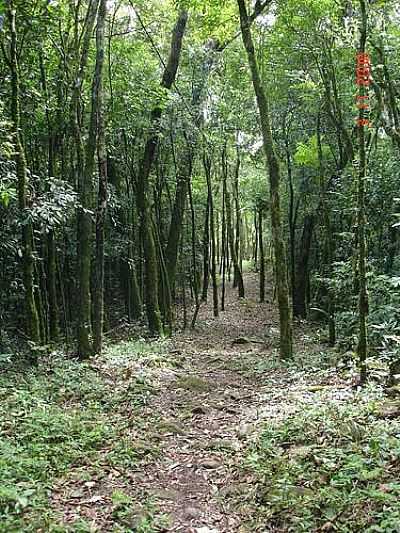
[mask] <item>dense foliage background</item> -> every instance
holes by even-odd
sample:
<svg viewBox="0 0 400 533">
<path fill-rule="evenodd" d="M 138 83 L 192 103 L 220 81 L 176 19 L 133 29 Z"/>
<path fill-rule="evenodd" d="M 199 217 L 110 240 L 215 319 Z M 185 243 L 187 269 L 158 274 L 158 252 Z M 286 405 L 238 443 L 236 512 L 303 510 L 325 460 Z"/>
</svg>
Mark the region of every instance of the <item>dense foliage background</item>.
<svg viewBox="0 0 400 533">
<path fill-rule="evenodd" d="M 260 299 L 264 297 L 265 265 L 273 271 L 274 258 L 269 215 L 271 208 L 263 145 L 247 57 L 240 36 L 239 16 L 235 2 L 46 1 L 2 2 L 0 76 L 1 351 L 6 354 L 25 349 L 28 341 L 35 360 L 38 347 L 63 340 L 74 345 L 83 359 L 101 349 L 101 331 L 113 329 L 123 321 L 140 321 L 145 310 L 151 334 L 162 334 L 194 321 L 212 278 L 215 314 L 224 306 L 224 287 L 232 275 L 242 297 L 241 274 L 244 260 L 260 273 Z M 325 321 L 329 327 L 329 342 L 354 351 L 358 332 L 357 314 L 359 229 L 357 180 L 359 143 L 355 117 L 355 53 L 359 46 L 360 11 L 358 3 L 312 0 L 259 2 L 247 6 L 259 76 L 268 100 L 272 140 L 280 167 L 281 218 L 287 261 L 274 271 L 287 270 L 294 317 Z M 371 125 L 366 131 L 367 171 L 365 189 L 367 279 L 370 294 L 369 325 L 370 354 L 394 362 L 398 359 L 399 325 L 398 161 L 400 144 L 399 91 L 399 14 L 396 2 L 387 0 L 368 4 L 367 47 L 372 59 L 371 100 Z"/>
</svg>

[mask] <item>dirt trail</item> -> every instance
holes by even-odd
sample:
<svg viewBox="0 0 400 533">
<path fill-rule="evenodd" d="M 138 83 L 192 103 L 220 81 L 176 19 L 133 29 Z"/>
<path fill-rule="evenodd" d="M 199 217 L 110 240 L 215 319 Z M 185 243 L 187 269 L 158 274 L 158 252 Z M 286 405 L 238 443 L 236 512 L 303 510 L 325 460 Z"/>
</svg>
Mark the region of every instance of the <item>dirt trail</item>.
<svg viewBox="0 0 400 533">
<path fill-rule="evenodd" d="M 171 518 L 167 531 L 191 533 L 214 533 L 246 531 L 242 525 L 246 507 L 239 508 L 228 503 L 232 497 L 249 496 L 252 490 L 251 479 L 247 478 L 244 484 L 239 465 L 246 442 L 254 435 L 255 427 L 262 417 L 267 392 L 272 386 L 266 382 L 268 372 L 256 369 L 270 358 L 279 336 L 271 303 L 260 305 L 257 301 L 257 276 L 248 274 L 246 278 L 247 299 L 239 301 L 235 290 L 228 289 L 225 313 L 214 319 L 210 304 L 202 307 L 195 332 L 182 333 L 175 338 L 172 352 L 181 362 L 181 367 L 161 377 L 161 395 L 154 397 L 147 409 L 150 417 L 157 413 L 163 421 L 159 444 L 162 451 L 160 457 L 141 472 L 138 481 L 145 490 L 154 497 L 160 510 Z M 287 384 L 288 377 L 275 368 L 272 373 L 282 388 Z M 271 398 L 268 407 L 270 416 L 280 404 Z"/>
<path fill-rule="evenodd" d="M 111 442 L 107 448 L 99 450 L 97 464 L 77 465 L 56 486 L 52 496 L 53 506 L 61 515 L 64 524 L 72 524 L 72 531 L 78 531 L 75 525 L 80 518 L 90 524 L 90 531 L 112 532 L 117 531 L 204 533 L 240 533 L 269 530 L 249 525 L 257 507 L 255 478 L 243 466 L 243 460 L 253 439 L 260 433 L 260 427 L 265 420 L 285 416 L 301 407 L 302 402 L 313 401 L 308 386 L 321 379 L 297 367 L 292 369 L 282 366 L 277 358 L 279 335 L 274 306 L 269 302 L 258 304 L 258 283 L 256 274 L 246 274 L 246 299 L 239 301 L 235 290 L 228 288 L 226 298 L 226 310 L 214 319 L 211 303 L 202 306 L 195 331 L 187 331 L 176 335 L 172 341 L 162 344 L 160 354 L 154 353 L 158 345 L 145 344 L 150 352 L 141 356 L 129 352 L 129 343 L 116 345 L 116 349 L 128 350 L 116 358 L 106 356 L 92 362 L 95 369 L 108 380 L 114 394 L 125 399 L 118 409 L 110 412 L 110 423 L 119 424 L 120 442 Z M 140 379 L 151 384 L 152 391 L 143 403 L 134 404 L 129 398 L 130 391 L 140 391 Z M 296 351 L 309 353 L 316 347 L 298 325 Z M 118 463 L 111 461 L 118 448 Z"/>
</svg>

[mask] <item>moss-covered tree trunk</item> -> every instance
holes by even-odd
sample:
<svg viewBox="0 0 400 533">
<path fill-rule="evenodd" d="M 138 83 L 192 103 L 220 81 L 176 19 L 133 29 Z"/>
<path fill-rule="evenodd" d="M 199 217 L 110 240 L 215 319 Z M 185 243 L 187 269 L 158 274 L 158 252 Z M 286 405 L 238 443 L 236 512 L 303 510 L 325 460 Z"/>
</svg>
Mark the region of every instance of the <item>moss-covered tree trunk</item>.
<svg viewBox="0 0 400 533">
<path fill-rule="evenodd" d="M 263 208 L 261 207 L 259 208 L 258 225 L 259 251 L 260 262 L 259 271 L 259 277 L 260 283 L 259 282 L 260 300 L 262 304 L 265 300 L 265 256 L 264 249 L 263 226 Z"/>
<path fill-rule="evenodd" d="M 362 105 L 360 105 L 358 127 L 359 153 L 359 162 L 357 186 L 358 190 L 357 199 L 357 219 L 358 253 L 358 276 L 359 298 L 359 331 L 357 351 L 360 369 L 360 381 L 363 385 L 367 378 L 367 371 L 366 362 L 368 351 L 367 326 L 368 308 L 368 299 L 366 269 L 366 263 L 367 257 L 365 227 L 366 223 L 365 202 L 365 184 L 367 176 L 367 160 L 366 145 L 365 124 L 364 126 L 365 113 Z M 367 6 L 365 0 L 360 0 L 361 16 L 359 53 L 364 55 L 366 51 L 367 31 Z M 368 95 L 368 86 L 361 85 L 359 88 L 359 96 L 363 98 Z"/>
<path fill-rule="evenodd" d="M 270 121 L 269 104 L 260 77 L 250 26 L 250 21 L 246 9 L 245 0 L 237 0 L 239 8 L 242 38 L 247 55 L 259 112 L 263 142 L 263 146 L 269 170 L 270 203 L 272 238 L 274 250 L 276 283 L 280 321 L 280 353 L 282 358 L 292 358 L 292 324 L 287 275 L 287 264 L 281 219 L 280 194 L 279 190 L 280 174 L 278 160 L 275 152 Z"/>
<path fill-rule="evenodd" d="M 48 323 L 49 337 L 51 341 L 57 341 L 59 334 L 59 314 L 57 288 L 56 241 L 54 228 L 49 227 L 46 237 L 46 288 L 48 304 Z M 47 172 L 49 180 L 55 177 L 55 139 L 56 133 L 52 124 L 50 113 L 50 102 L 43 56 L 43 51 L 39 50 L 39 58 L 42 88 L 46 102 L 45 111 L 47 130 L 47 155 L 48 159 Z"/>
<path fill-rule="evenodd" d="M 16 14 L 12 0 L 8 0 L 7 12 L 10 29 L 10 36 L 11 40 L 10 51 L 11 100 L 11 113 L 13 132 L 13 138 L 15 150 L 15 160 L 18 191 L 18 203 L 21 217 L 23 221 L 22 226 L 22 261 L 24 290 L 25 312 L 25 324 L 26 334 L 29 340 L 35 344 L 39 344 L 41 340 L 40 335 L 40 322 L 35 300 L 34 287 L 33 229 L 27 213 L 29 203 L 27 187 L 27 167 L 25 153 L 20 132 L 20 90 L 17 45 Z M 32 351 L 32 362 L 36 363 L 36 357 Z"/>
<path fill-rule="evenodd" d="M 143 157 L 141 161 L 137 183 L 137 204 L 140 216 L 141 233 L 143 241 L 143 249 L 145 264 L 145 294 L 146 310 L 149 328 L 152 334 L 161 335 L 163 331 L 158 294 L 159 280 L 156 243 L 153 232 L 152 216 L 150 202 L 150 175 L 159 142 L 160 130 L 160 121 L 163 110 L 157 106 L 151 113 L 151 131 L 146 143 Z M 178 19 L 173 32 L 169 57 L 162 77 L 161 86 L 165 89 L 170 90 L 176 78 L 181 53 L 182 43 L 188 16 L 187 11 L 183 10 L 179 14 Z"/>
<path fill-rule="evenodd" d="M 97 13 L 98 1 L 93 0 L 90 5 L 86 20 L 85 28 L 82 40 L 82 48 L 78 70 L 76 76 L 71 102 L 71 108 L 72 124 L 76 150 L 77 183 L 80 203 L 78 210 L 78 234 L 77 238 L 78 268 L 78 293 L 79 297 L 78 330 L 78 355 L 81 360 L 86 359 L 93 354 L 93 349 L 91 319 L 91 259 L 93 239 L 93 222 L 92 218 L 93 200 L 93 176 L 95 168 L 95 155 L 97 140 L 97 113 L 96 74 L 93 78 L 91 100 L 91 112 L 88 139 L 85 153 L 81 123 L 80 101 L 83 81 L 86 69 L 92 35 Z"/>
<path fill-rule="evenodd" d="M 107 0 L 100 0 L 100 3 L 97 22 L 96 39 L 96 59 L 95 74 L 97 81 L 97 118 L 98 148 L 98 162 L 99 172 L 98 197 L 96 219 L 95 282 L 93 290 L 93 348 L 95 353 L 99 354 L 102 350 L 104 315 L 104 253 L 105 227 L 107 208 L 107 183 L 108 179 L 107 168 L 107 159 L 104 118 L 103 89 L 103 76 L 105 35 L 105 22 L 107 14 Z"/>
</svg>

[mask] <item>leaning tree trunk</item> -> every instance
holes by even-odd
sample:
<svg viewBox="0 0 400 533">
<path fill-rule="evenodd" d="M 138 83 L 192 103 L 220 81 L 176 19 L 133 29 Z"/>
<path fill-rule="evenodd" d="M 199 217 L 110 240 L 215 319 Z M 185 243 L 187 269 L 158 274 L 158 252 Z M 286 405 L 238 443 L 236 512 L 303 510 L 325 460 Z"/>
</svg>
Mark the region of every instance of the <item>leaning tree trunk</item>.
<svg viewBox="0 0 400 533">
<path fill-rule="evenodd" d="M 34 288 L 34 269 L 33 246 L 33 227 L 27 216 L 28 203 L 27 180 L 27 167 L 25 153 L 20 132 L 20 96 L 19 71 L 17 53 L 16 13 L 13 4 L 12 0 L 9 0 L 7 13 L 10 26 L 10 34 L 11 38 L 10 55 L 11 95 L 11 112 L 13 131 L 13 137 L 15 148 L 15 157 L 16 173 L 18 188 L 18 201 L 21 217 L 25 219 L 22 225 L 22 257 L 25 311 L 26 334 L 29 340 L 35 344 L 39 344 L 41 340 L 40 335 L 40 325 L 38 312 L 35 301 Z M 36 363 L 36 356 L 32 355 L 32 362 Z"/>
<path fill-rule="evenodd" d="M 99 8 L 96 36 L 96 67 L 95 67 L 98 86 L 97 91 L 97 119 L 98 141 L 99 182 L 98 187 L 98 202 L 96 216 L 96 246 L 95 269 L 95 284 L 93 292 L 93 344 L 94 352 L 99 354 L 102 350 L 104 315 L 104 253 L 105 227 L 107 207 L 107 156 L 105 140 L 104 117 L 103 90 L 102 76 L 104 61 L 104 45 L 105 39 L 104 34 L 106 15 L 107 17 L 107 0 L 101 0 Z"/>
<path fill-rule="evenodd" d="M 263 146 L 269 170 L 270 202 L 272 237 L 274 249 L 276 283 L 280 321 L 280 353 L 282 358 L 291 358 L 293 353 L 292 348 L 292 325 L 287 274 L 287 264 L 281 219 L 280 196 L 279 192 L 280 176 L 280 171 L 277 157 L 275 152 L 270 121 L 269 105 L 260 76 L 253 42 L 250 27 L 250 21 L 246 9 L 245 0 L 237 0 L 239 9 L 240 17 L 242 38 L 246 51 L 251 72 L 252 80 L 258 107 L 263 139 Z"/>
<path fill-rule="evenodd" d="M 139 210 L 141 231 L 143 242 L 143 248 L 145 264 L 145 291 L 146 311 L 150 332 L 156 335 L 161 335 L 163 331 L 159 302 L 158 289 L 159 283 L 156 245 L 154 236 L 151 210 L 149 197 L 150 175 L 159 143 L 160 131 L 160 121 L 162 113 L 161 107 L 156 107 L 151 114 L 151 133 L 146 143 L 143 157 L 140 166 L 137 184 L 137 205 Z M 162 77 L 161 86 L 165 89 L 170 90 L 175 80 L 181 53 L 182 43 L 188 17 L 187 11 L 181 10 L 173 32 L 169 58 Z"/>
<path fill-rule="evenodd" d="M 177 180 L 175 196 L 165 255 L 166 268 L 167 268 L 171 292 L 174 293 L 174 289 L 178 254 L 178 249 L 182 231 L 182 226 L 187 198 L 190 186 L 190 182 L 192 173 L 196 147 L 203 120 L 203 116 L 201 110 L 201 106 L 206 93 L 205 88 L 208 77 L 213 61 L 212 53 L 216 45 L 216 41 L 212 40 L 205 46 L 208 52 L 202 64 L 198 79 L 192 91 L 191 116 L 194 117 L 194 124 L 189 124 L 188 131 L 184 133 L 186 143 L 181 156 L 178 161 L 177 168 Z"/>
</svg>

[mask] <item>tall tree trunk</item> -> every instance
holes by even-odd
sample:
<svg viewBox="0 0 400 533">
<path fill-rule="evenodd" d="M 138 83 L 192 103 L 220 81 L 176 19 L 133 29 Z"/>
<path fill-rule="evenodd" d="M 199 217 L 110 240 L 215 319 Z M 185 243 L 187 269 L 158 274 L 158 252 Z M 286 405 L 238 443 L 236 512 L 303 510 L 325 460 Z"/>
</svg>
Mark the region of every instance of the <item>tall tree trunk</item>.
<svg viewBox="0 0 400 533">
<path fill-rule="evenodd" d="M 218 317 L 219 313 L 218 294 L 217 274 L 216 251 L 215 226 L 214 213 L 213 198 L 211 176 L 212 163 L 210 158 L 204 153 L 203 161 L 207 183 L 209 214 L 210 232 L 211 250 L 211 273 L 213 292 L 213 309 L 214 317 Z"/>
<path fill-rule="evenodd" d="M 102 350 L 104 315 L 104 250 L 105 228 L 107 205 L 107 183 L 108 179 L 107 168 L 107 156 L 105 136 L 104 114 L 103 91 L 103 79 L 102 81 L 104 62 L 105 32 L 105 22 L 107 14 L 107 0 L 101 0 L 98 14 L 96 36 L 96 77 L 98 78 L 97 99 L 97 116 L 98 150 L 99 182 L 98 187 L 98 200 L 96 216 L 96 246 L 95 269 L 95 284 L 93 292 L 93 344 L 94 352 L 99 354 Z"/>
<path fill-rule="evenodd" d="M 29 340 L 35 344 L 39 344 L 41 340 L 40 335 L 40 325 L 38 312 L 35 300 L 34 287 L 34 268 L 33 245 L 33 227 L 27 216 L 27 210 L 29 206 L 27 187 L 27 167 L 25 153 L 20 131 L 20 95 L 19 70 L 17 54 L 17 43 L 16 14 L 12 0 L 9 0 L 7 12 L 10 28 L 11 43 L 10 50 L 11 99 L 11 113 L 15 151 L 16 174 L 18 187 L 18 202 L 21 218 L 25 219 L 22 225 L 22 258 L 24 291 L 25 311 L 25 324 L 26 334 Z M 37 363 L 36 357 L 32 350 L 32 362 Z"/>
<path fill-rule="evenodd" d="M 257 209 L 255 209 L 254 214 L 254 223 L 253 221 L 254 227 L 254 232 L 255 234 L 253 248 L 253 256 L 254 268 L 255 272 L 258 272 L 258 255 L 259 237 L 258 232 L 259 230 L 257 214 Z"/>
<path fill-rule="evenodd" d="M 54 230 L 50 229 L 47 235 L 47 267 L 46 271 L 47 277 L 47 287 L 49 307 L 49 333 L 51 341 L 57 341 L 59 334 L 59 313 L 57 293 L 57 269 L 56 256 L 57 252 L 56 247 Z"/>
<path fill-rule="evenodd" d="M 333 240 L 330 216 L 326 199 L 326 186 L 324 180 L 324 174 L 323 155 L 321 129 L 321 115 L 319 112 L 317 123 L 317 137 L 318 153 L 321 197 L 320 203 L 325 232 L 325 251 L 324 256 L 326 272 L 328 277 L 332 277 L 332 272 L 334 256 L 334 244 Z M 327 295 L 327 307 L 329 338 L 329 344 L 332 348 L 336 343 L 335 307 L 335 292 L 328 287 L 326 291 Z"/>
<path fill-rule="evenodd" d="M 242 224 L 240 211 L 239 190 L 239 183 L 240 167 L 241 163 L 239 146 L 237 144 L 236 151 L 236 160 L 234 177 L 233 184 L 233 191 L 235 211 L 235 251 L 239 266 L 239 270 L 234 276 L 234 287 L 238 286 L 240 282 L 239 277 L 239 272 L 241 277 L 242 267 L 242 257 L 241 259 L 242 252 L 240 244 L 241 244 L 241 230 Z M 243 278 L 242 281 L 243 284 Z"/>
<path fill-rule="evenodd" d="M 192 187 L 190 182 L 189 184 L 189 198 L 191 218 L 191 233 L 192 255 L 193 288 L 194 295 L 195 299 L 195 310 L 191 322 L 191 328 L 193 329 L 195 326 L 199 310 L 200 310 L 201 301 L 199 297 L 199 291 L 200 283 L 199 274 L 197 266 L 196 241 L 196 220 L 193 200 Z"/>
<path fill-rule="evenodd" d="M 245 295 L 244 288 L 243 278 L 237 253 L 237 248 L 235 244 L 235 240 L 232 219 L 232 210 L 230 196 L 227 186 L 227 173 L 228 175 L 226 147 L 225 147 L 222 154 L 222 164 L 223 184 L 226 213 L 226 225 L 228 242 L 234 270 L 234 282 L 236 279 L 236 285 L 238 289 L 239 298 L 244 298 Z"/>
<path fill-rule="evenodd" d="M 56 242 L 54 229 L 49 227 L 46 237 L 46 246 L 47 250 L 46 257 L 46 287 L 49 312 L 48 311 L 49 333 L 50 341 L 57 341 L 59 333 L 59 313 L 57 297 L 57 277 L 56 254 Z M 48 145 L 47 149 L 48 165 L 48 176 L 49 180 L 55 177 L 55 133 L 52 126 L 50 115 L 50 100 L 48 92 L 47 82 L 42 50 L 40 50 L 39 55 L 40 68 L 42 88 L 46 102 L 45 112 L 47 128 Z"/>
<path fill-rule="evenodd" d="M 293 354 L 292 341 L 292 325 L 287 274 L 287 264 L 281 219 L 280 196 L 279 190 L 280 174 L 278 160 L 275 152 L 270 121 L 269 104 L 261 81 L 253 42 L 250 27 L 250 21 L 246 9 L 245 0 L 237 0 L 239 9 L 243 43 L 246 50 L 259 112 L 263 141 L 263 146 L 269 170 L 270 202 L 272 237 L 274 249 L 276 282 L 280 321 L 280 353 L 282 358 L 291 358 Z"/>
<path fill-rule="evenodd" d="M 260 288 L 260 301 L 262 304 L 265 300 L 265 256 L 264 252 L 263 229 L 263 210 L 260 206 L 259 213 L 259 223 L 258 227 L 259 245 L 260 266 L 259 270 Z"/>
<path fill-rule="evenodd" d="M 152 334 L 159 335 L 163 333 L 163 329 L 159 305 L 158 289 L 159 281 L 157 259 L 157 253 L 153 231 L 151 208 L 149 203 L 150 175 L 159 142 L 160 131 L 160 121 L 162 113 L 161 107 L 156 107 L 151 114 L 151 133 L 146 143 L 143 157 L 141 162 L 137 184 L 137 204 L 140 215 L 140 222 L 145 263 L 145 292 L 146 310 L 149 328 Z M 173 32 L 169 57 L 162 77 L 161 86 L 165 89 L 170 90 L 175 80 L 180 58 L 183 38 L 188 17 L 187 11 L 183 10 L 179 14 L 178 19 Z"/>
<path fill-rule="evenodd" d="M 221 303 L 221 311 L 225 310 L 226 276 L 226 258 L 227 238 L 226 215 L 226 197 L 225 195 L 226 191 L 226 187 L 224 183 L 222 194 L 222 213 L 221 236 L 221 254 L 220 275 L 222 275 L 222 280 Z"/>
<path fill-rule="evenodd" d="M 209 279 L 210 271 L 209 273 L 210 253 L 210 221 L 209 223 L 210 215 L 210 197 L 208 191 L 206 210 L 204 227 L 203 238 L 203 273 L 202 300 L 204 302 L 206 302 L 208 293 Z"/>
<path fill-rule="evenodd" d="M 295 230 L 296 232 L 295 223 L 294 196 L 294 192 L 292 170 L 292 165 L 290 153 L 289 141 L 286 135 L 285 142 L 287 168 L 289 191 L 289 205 L 288 209 L 289 231 L 289 238 L 290 260 L 290 288 L 293 296 L 295 285 Z"/>
<path fill-rule="evenodd" d="M 365 228 L 366 221 L 365 204 L 365 185 L 367 174 L 367 162 L 366 145 L 365 126 L 364 124 L 365 114 L 364 110 L 360 104 L 358 125 L 359 155 L 357 207 L 358 258 L 358 275 L 359 297 L 359 333 L 357 351 L 360 369 L 360 381 L 363 385 L 367 378 L 367 370 L 366 361 L 368 353 L 367 323 L 368 311 L 368 298 L 366 272 L 366 260 L 367 256 Z M 368 18 L 367 11 L 367 6 L 365 0 L 360 0 L 361 16 L 359 53 L 364 55 L 366 51 L 367 31 Z M 362 97 L 368 96 L 368 87 L 360 84 L 359 91 L 359 96 Z"/>
<path fill-rule="evenodd" d="M 305 318 L 307 315 L 307 290 L 309 283 L 309 263 L 312 239 L 315 221 L 315 217 L 312 213 L 305 216 L 301 240 L 296 265 L 296 271 L 295 276 L 296 282 L 293 293 L 293 305 L 294 315 L 300 317 Z"/>
<path fill-rule="evenodd" d="M 169 231 L 169 233 L 165 255 L 166 266 L 171 290 L 174 295 L 174 291 L 177 263 L 179 245 L 181 238 L 182 228 L 187 198 L 188 188 L 191 172 L 191 157 L 185 161 L 189 168 L 185 173 L 178 172 L 175 198 Z"/>
<path fill-rule="evenodd" d="M 93 207 L 93 176 L 95 168 L 95 156 L 97 140 L 97 81 L 95 72 L 92 85 L 90 125 L 85 155 L 82 132 L 80 126 L 80 115 L 79 102 L 81 95 L 83 80 L 87 64 L 91 38 L 97 14 L 98 0 L 93 0 L 89 6 L 82 45 L 82 51 L 71 102 L 71 108 L 74 134 L 76 146 L 78 180 L 78 186 L 80 205 L 78 212 L 78 275 L 79 295 L 78 340 L 78 355 L 81 360 L 89 358 L 93 353 L 91 318 L 91 295 L 90 291 L 91 279 L 91 262 L 93 231 L 92 211 Z"/>
</svg>

